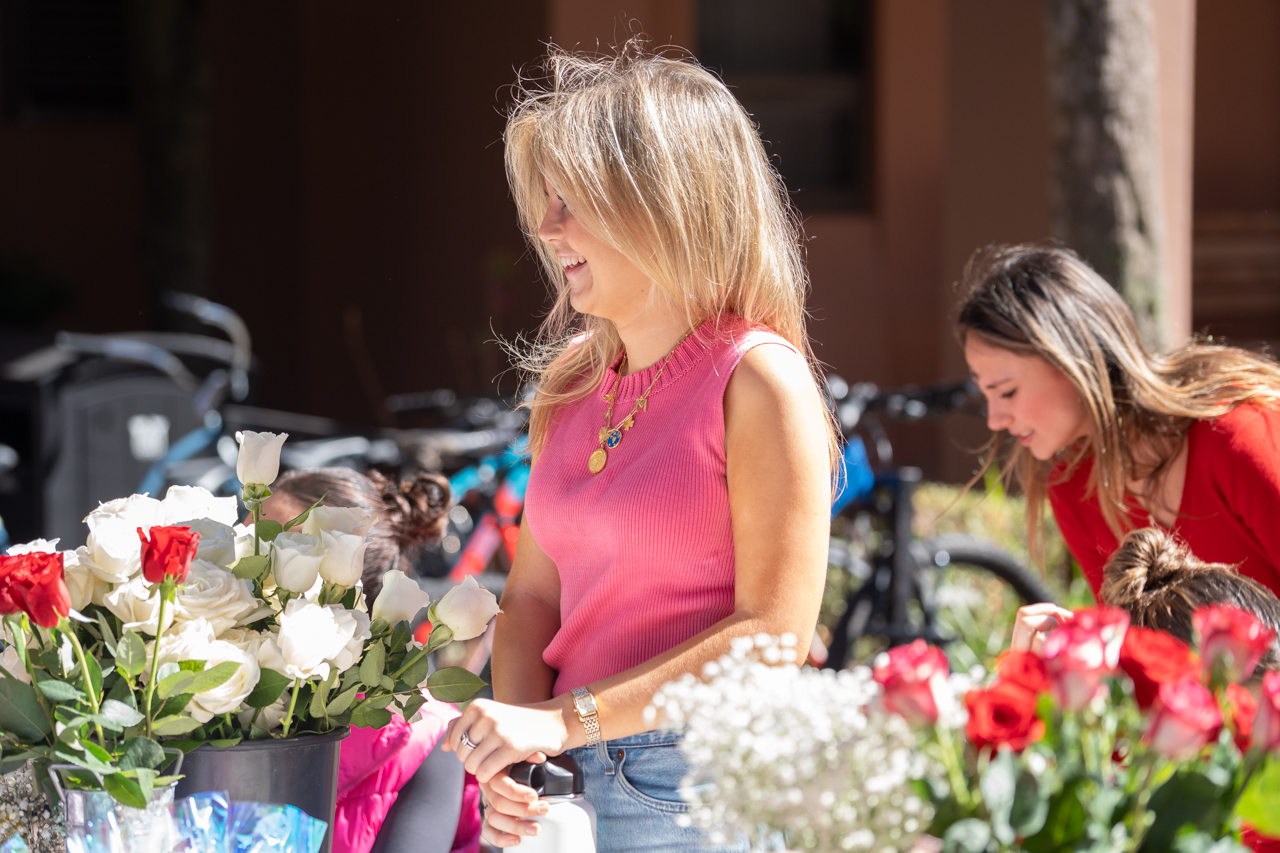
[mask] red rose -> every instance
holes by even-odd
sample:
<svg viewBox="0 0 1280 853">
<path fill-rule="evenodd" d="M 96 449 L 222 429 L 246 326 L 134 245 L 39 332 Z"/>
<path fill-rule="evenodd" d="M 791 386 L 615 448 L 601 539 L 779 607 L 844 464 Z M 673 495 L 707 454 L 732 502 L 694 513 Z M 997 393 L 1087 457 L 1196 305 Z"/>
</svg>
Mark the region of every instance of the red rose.
<svg viewBox="0 0 1280 853">
<path fill-rule="evenodd" d="M 173 577 L 177 583 L 184 583 L 188 576 L 190 565 L 198 549 L 199 534 L 188 527 L 166 527 L 158 526 L 150 528 L 150 540 L 140 527 L 138 533 L 142 543 L 142 571 L 145 579 L 152 584 L 160 583 L 167 577 Z"/>
<path fill-rule="evenodd" d="M 1262 694 L 1258 703 L 1258 710 L 1252 722 L 1252 744 L 1266 751 L 1280 754 L 1280 672 L 1270 671 L 1263 676 Z"/>
<path fill-rule="evenodd" d="M 967 737 L 979 749 L 988 746 L 995 748 L 1005 745 L 1018 752 L 1043 736 L 1046 727 L 1036 714 L 1036 695 L 1013 682 L 998 681 L 988 689 L 975 689 L 966 694 L 964 700 L 970 716 L 965 728 Z"/>
<path fill-rule="evenodd" d="M 63 578 L 63 554 L 35 552 L 12 556 L 0 556 L 0 613 L 24 612 L 37 624 L 46 628 L 55 627 L 71 610 L 70 595 Z"/>
<path fill-rule="evenodd" d="M 1239 682 L 1251 676 L 1258 662 L 1270 646 L 1276 635 L 1252 614 L 1237 608 L 1221 605 L 1199 607 L 1192 615 L 1193 626 L 1199 637 L 1199 646 L 1204 668 L 1204 679 L 1208 681 L 1215 666 L 1222 660 L 1228 682 Z"/>
<path fill-rule="evenodd" d="M 1113 671 L 1107 660 L 1107 647 L 1099 631 L 1079 626 L 1074 622 L 1050 632 L 1045 641 L 1041 652 L 1049 678 L 1051 692 L 1065 710 L 1076 711 L 1081 710 L 1106 689 L 1102 681 Z"/>
<path fill-rule="evenodd" d="M 1097 606 L 1076 611 L 1068 624 L 1084 630 L 1096 632 L 1103 643 L 1108 667 L 1113 670 L 1118 666 L 1120 652 L 1125 634 L 1130 624 L 1129 614 L 1121 608 L 1106 606 Z"/>
<path fill-rule="evenodd" d="M 1233 683 L 1227 686 L 1224 697 L 1230 716 L 1229 722 L 1236 744 L 1242 753 L 1248 750 L 1251 739 L 1252 724 L 1258 710 L 1258 704 L 1249 691 L 1241 685 Z"/>
<path fill-rule="evenodd" d="M 913 725 L 932 724 L 937 722 L 939 714 L 937 691 L 944 688 L 949 669 L 946 657 L 940 649 L 929 645 L 921 638 L 908 645 L 891 648 L 873 667 L 873 678 L 884 688 L 883 703 L 887 710 L 898 713 Z"/>
<path fill-rule="evenodd" d="M 1002 680 L 1016 684 L 1036 694 L 1047 691 L 1051 685 L 1043 659 L 1034 653 L 1023 651 L 1009 651 L 998 660 L 996 670 Z"/>
<path fill-rule="evenodd" d="M 1211 741 L 1215 739 L 1223 723 L 1220 708 L 1212 693 L 1195 678 L 1186 678 L 1175 683 L 1160 685 L 1145 738 L 1150 747 L 1162 755 L 1178 760 L 1192 759 Z"/>
<path fill-rule="evenodd" d="M 1136 699 L 1141 709 L 1147 710 L 1155 700 L 1159 685 L 1176 682 L 1188 677 L 1197 677 L 1200 671 L 1200 659 L 1188 645 L 1167 632 L 1140 627 L 1131 627 L 1126 634 L 1121 650 L 1119 663 L 1120 667 L 1133 681 Z"/>
</svg>

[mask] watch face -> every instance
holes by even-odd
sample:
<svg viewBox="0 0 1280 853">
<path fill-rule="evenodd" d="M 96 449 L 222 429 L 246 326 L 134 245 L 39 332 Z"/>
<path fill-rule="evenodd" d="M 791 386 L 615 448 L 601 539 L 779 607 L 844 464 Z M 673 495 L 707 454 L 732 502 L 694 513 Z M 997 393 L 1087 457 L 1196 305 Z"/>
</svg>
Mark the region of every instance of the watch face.
<svg viewBox="0 0 1280 853">
<path fill-rule="evenodd" d="M 596 713 L 597 711 L 594 699 L 590 694 L 574 696 L 575 706 L 580 716 L 588 716 Z"/>
</svg>

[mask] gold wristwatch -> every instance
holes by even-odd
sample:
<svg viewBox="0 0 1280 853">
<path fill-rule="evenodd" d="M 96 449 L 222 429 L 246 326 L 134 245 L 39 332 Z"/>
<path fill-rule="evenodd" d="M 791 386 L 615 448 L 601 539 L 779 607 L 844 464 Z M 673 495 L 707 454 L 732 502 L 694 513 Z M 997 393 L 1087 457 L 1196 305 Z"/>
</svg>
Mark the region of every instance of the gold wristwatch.
<svg viewBox="0 0 1280 853">
<path fill-rule="evenodd" d="M 593 695 L 586 687 L 577 687 L 572 692 L 575 710 L 585 730 L 587 738 L 586 746 L 593 746 L 601 742 L 597 705 Z"/>
</svg>

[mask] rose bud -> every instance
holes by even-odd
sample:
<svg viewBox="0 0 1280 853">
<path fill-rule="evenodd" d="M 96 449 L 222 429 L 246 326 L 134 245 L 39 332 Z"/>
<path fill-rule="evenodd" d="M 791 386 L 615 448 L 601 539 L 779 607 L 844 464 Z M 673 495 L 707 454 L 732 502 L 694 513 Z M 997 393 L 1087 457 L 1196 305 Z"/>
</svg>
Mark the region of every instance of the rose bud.
<svg viewBox="0 0 1280 853">
<path fill-rule="evenodd" d="M 1206 745 L 1215 739 L 1223 723 L 1220 709 L 1212 693 L 1194 678 L 1186 678 L 1178 682 L 1160 685 L 1145 738 L 1148 744 L 1157 753 L 1176 760 L 1189 760 L 1199 754 Z"/>
<path fill-rule="evenodd" d="M 310 591 L 318 579 L 320 567 L 327 553 L 320 537 L 293 531 L 279 534 L 271 544 L 272 572 L 276 585 L 282 589 L 295 593 L 304 594 Z"/>
<path fill-rule="evenodd" d="M 1214 667 L 1221 661 L 1227 681 L 1239 682 L 1249 678 L 1274 639 L 1274 633 L 1252 614 L 1237 608 L 1221 605 L 1210 605 L 1197 608 L 1191 618 L 1198 637 L 1206 682 L 1211 679 Z"/>
<path fill-rule="evenodd" d="M 1224 695 L 1224 703 L 1230 715 L 1228 721 L 1235 743 L 1242 753 L 1248 750 L 1252 737 L 1252 727 L 1259 705 L 1248 689 L 1238 684 L 1232 683 L 1227 686 Z"/>
<path fill-rule="evenodd" d="M 1051 632 L 1043 644 L 1042 653 L 1049 679 L 1051 692 L 1065 710 L 1078 711 L 1084 708 L 1106 689 L 1103 681 L 1113 670 L 1107 663 L 1106 646 L 1099 631 L 1083 628 L 1072 623 Z"/>
<path fill-rule="evenodd" d="M 1036 716 L 1037 700 L 1035 694 L 1014 682 L 998 681 L 988 689 L 973 689 L 963 699 L 970 715 L 966 727 L 966 735 L 976 748 L 1007 746 L 1018 753 L 1042 737 L 1045 731 L 1045 723 Z"/>
<path fill-rule="evenodd" d="M 1108 668 L 1113 670 L 1117 667 L 1124 637 L 1130 624 L 1129 614 L 1121 608 L 1106 606 L 1097 606 L 1075 612 L 1069 624 L 1085 630 L 1097 632 L 1104 645 L 1105 657 Z"/>
<path fill-rule="evenodd" d="M 62 553 L 31 552 L 24 554 L 0 556 L 0 613 L 25 612 L 35 624 L 47 628 L 55 627 L 71 610 L 70 595 L 64 579 Z"/>
<path fill-rule="evenodd" d="M 500 612 L 495 596 L 475 581 L 474 577 L 468 576 L 463 582 L 454 587 L 435 605 L 434 612 L 437 622 L 445 624 L 452 632 L 454 640 L 464 640 L 473 638 L 485 632 L 491 619 Z"/>
<path fill-rule="evenodd" d="M 1257 712 L 1252 722 L 1252 744 L 1268 752 L 1280 754 L 1280 672 L 1270 671 L 1263 676 L 1262 690 Z"/>
<path fill-rule="evenodd" d="M 237 476 L 242 484 L 268 486 L 278 477 L 281 447 L 289 434 L 247 431 L 236 432 L 236 438 L 240 445 L 236 466 Z"/>
<path fill-rule="evenodd" d="M 1035 694 L 1047 691 L 1050 685 L 1045 663 L 1039 655 L 1024 651 L 1010 651 L 1000 657 L 996 665 L 996 670 L 1001 680 L 1015 684 Z"/>
<path fill-rule="evenodd" d="M 1177 682 L 1187 677 L 1197 677 L 1200 671 L 1200 659 L 1188 645 L 1167 632 L 1135 626 L 1128 629 L 1120 653 L 1120 667 L 1133 681 L 1135 698 L 1141 710 L 1147 710 L 1155 700 L 1158 689 L 1161 684 Z"/>
<path fill-rule="evenodd" d="M 187 527 L 171 527 L 158 526 L 150 528 L 150 539 L 141 527 L 136 529 L 142 544 L 141 553 L 142 573 L 148 583 L 159 584 L 167 577 L 172 577 L 179 584 L 186 582 L 192 560 L 197 554 L 200 535 Z"/>
<path fill-rule="evenodd" d="M 938 721 L 940 706 L 946 701 L 939 696 L 945 690 L 949 667 L 946 657 L 940 649 L 929 645 L 921 638 L 908 645 L 891 648 L 887 653 L 880 655 L 873 669 L 873 677 L 883 688 L 883 704 L 886 710 L 897 713 L 913 725 L 934 724 Z"/>
</svg>

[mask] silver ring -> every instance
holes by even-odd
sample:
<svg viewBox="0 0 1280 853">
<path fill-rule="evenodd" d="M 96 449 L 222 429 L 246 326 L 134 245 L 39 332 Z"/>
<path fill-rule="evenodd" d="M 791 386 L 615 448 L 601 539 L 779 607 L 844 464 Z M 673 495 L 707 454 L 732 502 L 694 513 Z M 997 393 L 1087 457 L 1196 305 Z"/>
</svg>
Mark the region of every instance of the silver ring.
<svg viewBox="0 0 1280 853">
<path fill-rule="evenodd" d="M 463 732 L 461 736 L 461 744 L 473 750 L 475 749 L 480 745 L 477 743 L 472 741 L 469 736 L 469 730 Z"/>
</svg>

